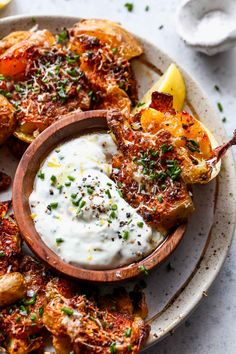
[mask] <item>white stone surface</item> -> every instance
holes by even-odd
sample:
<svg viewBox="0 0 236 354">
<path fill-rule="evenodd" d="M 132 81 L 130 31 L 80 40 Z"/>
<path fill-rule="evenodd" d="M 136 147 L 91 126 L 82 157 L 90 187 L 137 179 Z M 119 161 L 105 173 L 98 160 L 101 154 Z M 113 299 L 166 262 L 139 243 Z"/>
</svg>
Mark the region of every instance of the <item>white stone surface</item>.
<svg viewBox="0 0 236 354">
<path fill-rule="evenodd" d="M 209 97 L 213 105 L 217 108 L 217 102 L 221 102 L 224 110 L 220 115 L 220 119 L 226 116 L 225 129 L 230 136 L 236 125 L 236 48 L 232 50 L 213 57 L 207 57 L 202 54 L 197 53 L 186 47 L 184 43 L 180 40 L 175 31 L 175 14 L 176 8 L 179 4 L 180 0 L 130 0 L 134 5 L 134 12 L 128 12 L 124 5 L 126 0 L 14 0 L 7 8 L 0 12 L 0 17 L 18 14 L 60 14 L 82 17 L 89 17 L 108 18 L 120 22 L 128 29 L 146 38 L 158 46 L 183 66 L 193 77 L 197 79 Z M 177 329 L 173 335 L 164 339 L 153 348 L 144 352 L 147 354 L 236 354 L 236 244 L 236 240 L 234 241 L 224 266 L 208 294 L 191 317 L 181 326 Z M 215 90 L 214 85 L 220 86 L 220 93 Z M 145 11 L 146 5 L 150 5 L 150 11 Z M 162 24 L 163 28 L 159 29 Z"/>
</svg>

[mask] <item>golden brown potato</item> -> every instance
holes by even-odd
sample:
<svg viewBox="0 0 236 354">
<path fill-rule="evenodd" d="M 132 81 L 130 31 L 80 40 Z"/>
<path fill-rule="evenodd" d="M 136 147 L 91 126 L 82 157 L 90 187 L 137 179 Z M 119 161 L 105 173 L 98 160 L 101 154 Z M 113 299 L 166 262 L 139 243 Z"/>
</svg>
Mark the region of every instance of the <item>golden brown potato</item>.
<svg viewBox="0 0 236 354">
<path fill-rule="evenodd" d="M 13 273 L 9 273 L 4 275 L 0 277 L 0 307 L 5 306 L 11 304 L 25 296 L 26 289 L 25 285 L 24 278 L 21 273 L 15 272 Z"/>
<path fill-rule="evenodd" d="M 143 53 L 143 49 L 135 38 L 127 31 L 118 24 L 114 22 L 108 20 L 98 19 L 84 19 L 77 23 L 73 28 L 75 36 L 82 34 L 85 34 L 96 37 L 102 41 L 110 44 L 112 48 L 116 48 L 122 56 L 128 60 L 132 58 L 140 55 Z"/>
<path fill-rule="evenodd" d="M 4 52 L 0 57 L 0 72 L 4 77 L 9 76 L 15 79 L 21 79 L 24 75 L 28 62 L 32 54 L 32 47 L 41 47 L 50 48 L 55 42 L 55 38 L 52 33 L 46 30 L 42 30 L 31 33 L 30 37 L 22 41 L 18 42 Z"/>
<path fill-rule="evenodd" d="M 8 35 L 0 40 L 0 54 L 2 54 L 8 49 L 17 43 L 22 41 L 30 37 L 32 33 L 33 32 L 27 31 L 14 31 L 16 32 L 12 32 Z"/>
<path fill-rule="evenodd" d="M 131 108 L 131 103 L 129 97 L 124 90 L 123 90 L 116 86 L 112 86 L 110 87 L 109 87 L 100 104 L 97 105 L 96 109 L 118 109 L 124 114 L 125 114 L 129 115 Z"/>
<path fill-rule="evenodd" d="M 14 132 L 16 125 L 16 120 L 14 115 L 15 109 L 5 96 L 1 95 L 0 96 L 0 145 L 7 140 L 8 137 Z"/>
<path fill-rule="evenodd" d="M 69 336 L 65 336 L 59 335 L 61 336 L 54 336 L 54 334 L 52 338 L 53 340 L 53 346 L 57 354 L 68 354 L 68 352 L 72 352 L 73 350 L 73 348 Z M 77 350 L 76 354 L 79 354 L 79 351 Z"/>
</svg>

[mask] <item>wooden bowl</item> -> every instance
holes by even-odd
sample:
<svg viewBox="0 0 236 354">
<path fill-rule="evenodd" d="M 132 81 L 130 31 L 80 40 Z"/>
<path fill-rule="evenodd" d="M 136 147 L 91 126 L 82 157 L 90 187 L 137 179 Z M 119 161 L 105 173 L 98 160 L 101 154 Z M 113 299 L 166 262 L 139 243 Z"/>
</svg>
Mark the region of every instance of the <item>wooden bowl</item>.
<svg viewBox="0 0 236 354">
<path fill-rule="evenodd" d="M 37 173 L 42 162 L 52 149 L 64 140 L 92 131 L 108 129 L 107 120 L 107 111 L 101 110 L 99 111 L 89 111 L 85 112 L 77 111 L 66 115 L 48 128 L 37 137 L 33 143 L 28 147 L 19 164 L 15 176 L 13 186 L 13 207 L 16 220 L 23 238 L 27 244 L 37 257 L 49 266 L 64 275 L 87 281 L 102 282 L 115 282 L 131 278 L 143 273 L 145 269 L 149 270 L 164 260 L 177 246 L 182 238 L 187 225 L 180 225 L 175 231 L 168 235 L 161 245 L 149 255 L 142 260 L 119 268 L 108 270 L 88 270 L 65 262 L 46 245 L 38 234 L 35 228 L 34 223 L 30 215 L 29 197 L 32 191 L 34 180 Z"/>
</svg>

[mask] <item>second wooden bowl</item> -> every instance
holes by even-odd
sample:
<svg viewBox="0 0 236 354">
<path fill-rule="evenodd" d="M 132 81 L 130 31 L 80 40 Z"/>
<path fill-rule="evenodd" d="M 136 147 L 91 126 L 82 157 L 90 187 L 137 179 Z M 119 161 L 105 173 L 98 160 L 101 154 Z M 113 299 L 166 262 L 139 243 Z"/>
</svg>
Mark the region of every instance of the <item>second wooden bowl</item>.
<svg viewBox="0 0 236 354">
<path fill-rule="evenodd" d="M 85 133 L 103 129 L 108 130 L 107 119 L 107 111 L 101 110 L 101 111 L 75 112 L 68 114 L 41 133 L 35 141 L 28 147 L 19 164 L 15 176 L 13 186 L 13 207 L 16 220 L 23 238 L 27 244 L 37 257 L 44 262 L 50 267 L 64 275 L 87 281 L 102 282 L 115 282 L 131 278 L 149 270 L 164 260 L 176 248 L 183 236 L 186 226 L 181 224 L 175 231 L 168 235 L 160 246 L 144 259 L 126 266 L 109 270 L 93 270 L 75 266 L 65 262 L 49 248 L 42 240 L 35 228 L 34 223 L 30 215 L 29 197 L 32 191 L 35 177 L 41 163 L 52 149 L 64 140 L 67 140 Z"/>
</svg>

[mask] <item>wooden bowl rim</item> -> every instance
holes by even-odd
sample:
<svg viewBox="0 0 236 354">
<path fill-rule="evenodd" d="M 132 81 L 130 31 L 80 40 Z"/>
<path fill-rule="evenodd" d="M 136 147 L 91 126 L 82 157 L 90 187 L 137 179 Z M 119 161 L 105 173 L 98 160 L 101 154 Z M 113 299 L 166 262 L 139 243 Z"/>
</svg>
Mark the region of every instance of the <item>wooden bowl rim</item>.
<svg viewBox="0 0 236 354">
<path fill-rule="evenodd" d="M 151 253 L 140 261 L 114 269 L 104 270 L 99 270 L 87 269 L 67 263 L 64 261 L 45 244 L 35 229 L 34 224 L 29 212 L 29 206 L 28 199 L 25 194 L 25 185 L 30 186 L 32 192 L 33 181 L 40 165 L 44 159 L 53 148 L 61 142 L 83 134 L 84 133 L 90 131 L 106 130 L 108 128 L 107 123 L 107 115 L 108 111 L 104 110 L 82 112 L 78 111 L 73 112 L 66 115 L 42 132 L 29 146 L 20 161 L 15 174 L 13 185 L 13 207 L 15 218 L 23 238 L 26 243 L 32 251 L 37 257 L 51 268 L 66 276 L 86 281 L 99 282 L 103 283 L 108 282 L 116 282 L 132 278 L 144 273 L 143 270 L 150 270 L 163 261 L 169 256 L 178 245 L 183 237 L 186 228 L 186 224 L 179 225 L 176 230 L 169 234 L 161 244 Z M 75 132 L 67 136 L 65 132 L 75 127 Z M 31 170 L 33 165 L 34 174 L 28 172 L 30 166 Z M 86 128 L 81 128 L 84 124 Z"/>
</svg>

